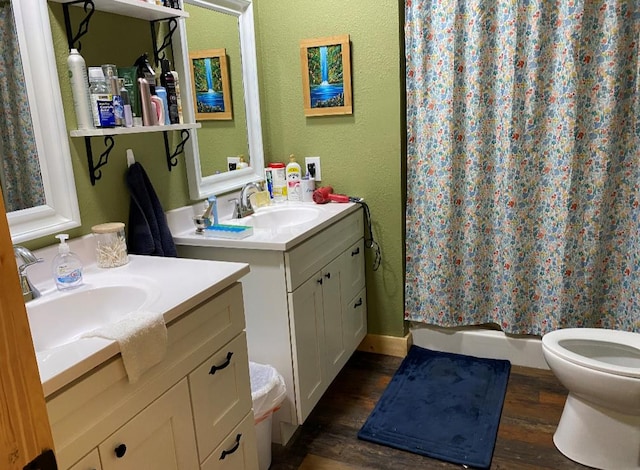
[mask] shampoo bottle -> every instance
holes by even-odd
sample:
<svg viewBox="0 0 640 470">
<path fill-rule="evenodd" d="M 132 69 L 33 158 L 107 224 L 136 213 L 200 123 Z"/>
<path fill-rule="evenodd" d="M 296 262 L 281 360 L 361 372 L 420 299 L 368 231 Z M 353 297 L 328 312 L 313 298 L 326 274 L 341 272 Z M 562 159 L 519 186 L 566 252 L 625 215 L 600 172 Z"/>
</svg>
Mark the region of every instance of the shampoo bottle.
<svg viewBox="0 0 640 470">
<path fill-rule="evenodd" d="M 287 195 L 288 201 L 302 201 L 301 185 L 301 169 L 300 165 L 296 161 L 294 155 L 290 155 L 290 161 L 286 167 Z"/>
<path fill-rule="evenodd" d="M 79 53 L 77 49 L 71 49 L 67 61 L 69 77 L 71 84 L 75 111 L 78 127 L 78 129 L 90 129 L 94 128 L 93 119 L 91 110 L 89 86 L 88 75 L 85 61 Z"/>
<path fill-rule="evenodd" d="M 60 234 L 55 236 L 61 241 L 58 250 L 58 254 L 54 259 L 52 265 L 53 275 L 56 286 L 58 290 L 65 290 L 75 288 L 83 284 L 82 273 L 82 264 L 79 258 L 71 251 L 66 241 L 69 237 L 68 234 Z"/>
</svg>

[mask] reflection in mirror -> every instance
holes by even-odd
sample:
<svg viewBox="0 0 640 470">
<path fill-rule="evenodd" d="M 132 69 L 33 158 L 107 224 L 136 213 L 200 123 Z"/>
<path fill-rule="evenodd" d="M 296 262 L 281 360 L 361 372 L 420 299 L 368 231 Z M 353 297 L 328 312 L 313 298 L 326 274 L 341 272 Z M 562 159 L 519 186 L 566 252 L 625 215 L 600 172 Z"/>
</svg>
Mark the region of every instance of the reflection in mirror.
<svg viewBox="0 0 640 470">
<path fill-rule="evenodd" d="M 235 157 L 248 154 L 247 127 L 244 106 L 244 93 L 242 87 L 242 76 L 240 42 L 237 17 L 199 6 L 191 5 L 185 5 L 185 9 L 190 15 L 187 24 L 187 35 L 190 54 L 202 51 L 210 51 L 214 49 L 224 49 L 226 53 L 227 73 L 229 78 L 232 114 L 232 119 L 224 120 L 200 120 L 202 126 L 198 131 L 198 146 L 202 176 L 208 176 L 228 171 L 227 157 Z M 209 90 L 213 87 L 211 83 Z"/>
<path fill-rule="evenodd" d="M 47 4 L 39 0 L 11 0 L 9 9 L 6 0 L 0 0 L 0 7 L 3 25 L 0 29 L 3 47 L 3 55 L 7 53 L 9 31 L 5 26 L 14 26 L 20 59 L 11 61 L 6 68 L 0 64 L 0 75 L 4 74 L 1 80 L 7 82 L 0 90 L 1 101 L 3 108 L 0 112 L 5 123 L 2 127 L 3 138 L 0 156 L 3 169 L 8 168 L 8 175 L 3 175 L 1 180 L 13 244 L 80 226 L 80 219 L 72 168 L 51 34 Z M 18 79 L 16 74 L 23 74 L 27 100 L 15 105 L 16 99 L 7 97 L 4 90 L 14 88 Z M 14 126 L 16 116 L 20 121 L 20 134 L 5 130 L 4 126 Z M 26 179 L 26 186 L 17 186 L 15 180 Z"/>
<path fill-rule="evenodd" d="M 202 128 L 193 133 L 187 144 L 186 158 L 190 197 L 197 200 L 202 199 L 212 194 L 219 194 L 235 190 L 250 181 L 257 181 L 263 178 L 264 159 L 261 128 L 252 3 L 247 0 L 184 0 L 185 8 L 191 16 L 181 23 L 180 38 L 177 47 L 183 60 L 182 69 L 186 72 L 183 76 L 190 77 L 189 51 L 226 48 L 229 67 L 233 108 L 233 120 L 201 121 Z M 185 117 L 195 119 L 192 85 L 189 80 L 182 80 L 187 82 L 183 93 L 188 97 L 182 99 Z M 227 158 L 243 155 L 250 167 L 228 172 Z"/>
<path fill-rule="evenodd" d="M 0 50 L 0 119 L 0 154 L 3 158 L 0 162 L 0 184 L 7 212 L 25 209 L 44 204 L 45 198 L 27 94 L 24 80 L 24 76 L 12 6 L 10 0 L 0 0 L 0 34 L 3 46 Z"/>
</svg>

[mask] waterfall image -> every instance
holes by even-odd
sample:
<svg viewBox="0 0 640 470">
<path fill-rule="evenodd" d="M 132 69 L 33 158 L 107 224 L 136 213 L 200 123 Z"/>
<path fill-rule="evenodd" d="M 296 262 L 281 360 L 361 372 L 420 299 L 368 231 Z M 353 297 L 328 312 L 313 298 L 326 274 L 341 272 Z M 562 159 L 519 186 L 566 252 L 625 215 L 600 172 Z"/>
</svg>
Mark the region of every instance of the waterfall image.
<svg viewBox="0 0 640 470">
<path fill-rule="evenodd" d="M 192 60 L 196 98 L 197 113 L 217 113 L 225 111 L 222 75 L 221 65 L 219 57 L 206 57 Z"/>
<path fill-rule="evenodd" d="M 342 44 L 314 47 L 308 48 L 307 52 L 311 106 L 311 108 L 333 107 L 344 106 L 343 62 L 342 57 Z"/>
</svg>

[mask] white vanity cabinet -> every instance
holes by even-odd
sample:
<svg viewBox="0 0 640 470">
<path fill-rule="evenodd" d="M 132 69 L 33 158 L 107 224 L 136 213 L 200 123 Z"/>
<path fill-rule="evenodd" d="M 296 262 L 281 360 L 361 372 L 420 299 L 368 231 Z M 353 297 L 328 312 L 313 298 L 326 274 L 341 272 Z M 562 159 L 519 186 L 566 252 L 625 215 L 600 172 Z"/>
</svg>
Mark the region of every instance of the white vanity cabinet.
<svg viewBox="0 0 640 470">
<path fill-rule="evenodd" d="M 151 469 L 155 470 L 240 469 L 254 470 L 258 467 L 249 375 L 241 283 L 235 284 L 180 316 L 168 325 L 169 344 L 165 359 L 142 375 L 138 382 L 130 385 L 120 356 L 115 357 L 46 399 L 59 467 L 63 469 L 92 470 Z"/>
<path fill-rule="evenodd" d="M 285 444 L 289 440 L 298 425 L 302 424 L 332 381 L 366 335 L 366 303 L 363 210 L 355 206 L 350 212 L 291 248 L 283 251 L 271 249 L 252 249 L 186 245 L 177 241 L 179 257 L 245 262 L 250 264 L 251 272 L 242 279 L 245 292 L 245 313 L 247 320 L 247 337 L 250 359 L 255 362 L 270 364 L 283 376 L 287 389 L 287 396 L 279 411 L 274 414 L 273 441 Z"/>
</svg>

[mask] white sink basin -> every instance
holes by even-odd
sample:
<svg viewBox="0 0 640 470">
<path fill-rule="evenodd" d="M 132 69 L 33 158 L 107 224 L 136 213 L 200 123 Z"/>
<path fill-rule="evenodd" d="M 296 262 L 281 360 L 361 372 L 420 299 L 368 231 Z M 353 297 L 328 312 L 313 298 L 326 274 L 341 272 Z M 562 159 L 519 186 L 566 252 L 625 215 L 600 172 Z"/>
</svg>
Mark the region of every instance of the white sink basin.
<svg viewBox="0 0 640 470">
<path fill-rule="evenodd" d="M 139 309 L 150 303 L 154 296 L 150 289 L 140 286 L 113 285 L 99 286 L 83 285 L 76 290 L 49 293 L 27 304 L 27 310 L 34 346 L 37 353 L 59 347 L 70 343 L 79 339 L 83 334 L 102 326 L 116 322 L 132 311 Z"/>
<path fill-rule="evenodd" d="M 233 223 L 251 226 L 255 229 L 273 229 L 293 227 L 311 222 L 320 216 L 320 212 L 316 207 L 302 206 L 287 206 L 283 207 L 273 206 L 275 207 L 259 208 L 253 215 L 240 219 L 233 220 Z"/>
</svg>

